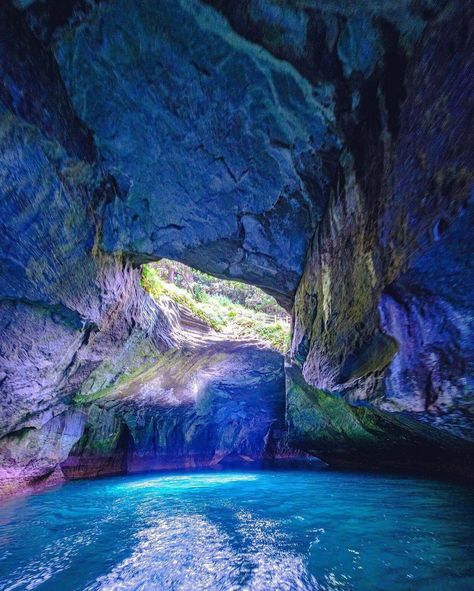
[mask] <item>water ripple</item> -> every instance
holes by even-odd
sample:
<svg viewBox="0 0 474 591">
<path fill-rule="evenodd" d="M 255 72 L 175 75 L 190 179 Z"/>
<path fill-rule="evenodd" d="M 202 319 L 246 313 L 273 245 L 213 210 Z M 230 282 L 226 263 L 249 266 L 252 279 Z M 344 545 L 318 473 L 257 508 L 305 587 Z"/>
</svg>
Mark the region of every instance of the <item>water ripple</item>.
<svg viewBox="0 0 474 591">
<path fill-rule="evenodd" d="M 113 478 L 72 483 L 61 489 L 6 503 L 0 510 L 0 591 L 387 591 L 462 591 L 474 588 L 474 531 L 473 492 L 463 487 L 415 479 L 304 471 L 202 472 Z"/>
<path fill-rule="evenodd" d="M 233 550 L 231 538 L 202 516 L 183 516 L 168 519 L 155 526 L 140 531 L 137 537 L 137 543 L 133 554 L 89 587 L 87 591 L 117 591 L 135 589 L 143 591 L 154 591 L 158 589 L 171 589 L 175 591 L 204 591 L 219 590 L 234 591 L 292 590 L 311 591 L 319 589 L 315 579 L 306 571 L 302 558 L 277 549 L 273 541 L 255 540 L 242 554 Z M 254 523 L 258 530 L 264 523 Z M 250 525 L 248 517 L 245 524 Z"/>
</svg>

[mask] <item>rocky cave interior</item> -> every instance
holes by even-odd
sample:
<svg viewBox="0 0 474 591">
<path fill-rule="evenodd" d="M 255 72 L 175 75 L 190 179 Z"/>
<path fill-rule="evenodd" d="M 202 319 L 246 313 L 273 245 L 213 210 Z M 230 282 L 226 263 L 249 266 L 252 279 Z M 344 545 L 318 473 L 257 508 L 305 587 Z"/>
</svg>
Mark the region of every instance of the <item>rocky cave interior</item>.
<svg viewBox="0 0 474 591">
<path fill-rule="evenodd" d="M 235 3 L 218 0 L 5 0 L 0 3 L 0 488 L 3 494 L 66 479 L 157 469 L 269 462 L 315 456 L 335 468 L 400 470 L 468 478 L 474 477 L 473 202 L 472 74 L 473 4 L 465 0 L 342 1 L 256 0 Z M 168 298 L 154 299 L 141 285 L 141 265 L 170 258 L 215 276 L 256 285 L 272 296 L 291 314 L 291 345 L 285 355 L 255 340 L 217 336 L 193 311 Z"/>
</svg>

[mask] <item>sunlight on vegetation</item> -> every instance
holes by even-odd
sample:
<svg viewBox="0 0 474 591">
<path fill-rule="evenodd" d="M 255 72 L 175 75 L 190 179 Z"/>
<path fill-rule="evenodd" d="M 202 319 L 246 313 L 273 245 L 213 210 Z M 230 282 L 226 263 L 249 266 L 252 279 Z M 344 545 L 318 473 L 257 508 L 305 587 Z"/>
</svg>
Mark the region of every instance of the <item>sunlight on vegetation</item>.
<svg viewBox="0 0 474 591">
<path fill-rule="evenodd" d="M 276 350 L 285 353 L 289 346 L 290 325 L 288 314 L 278 305 L 274 299 L 256 287 L 236 282 L 221 280 L 173 261 L 161 260 L 160 262 L 142 265 L 142 286 L 156 299 L 165 296 L 186 307 L 197 316 L 207 323 L 216 331 L 229 333 L 232 337 L 261 340 Z"/>
</svg>

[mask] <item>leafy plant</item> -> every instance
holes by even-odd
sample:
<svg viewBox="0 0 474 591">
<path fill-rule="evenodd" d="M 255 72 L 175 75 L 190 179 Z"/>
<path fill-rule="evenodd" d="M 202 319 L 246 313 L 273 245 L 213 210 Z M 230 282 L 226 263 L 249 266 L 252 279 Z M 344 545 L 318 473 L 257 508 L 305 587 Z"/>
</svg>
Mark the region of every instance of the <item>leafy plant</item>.
<svg viewBox="0 0 474 591">
<path fill-rule="evenodd" d="M 143 265 L 141 282 L 143 287 L 156 299 L 165 296 L 186 307 L 215 330 L 227 332 L 234 337 L 263 341 L 271 347 L 285 353 L 289 346 L 290 329 L 288 316 L 271 297 L 255 287 L 228 281 L 224 281 L 172 261 L 161 261 Z"/>
</svg>

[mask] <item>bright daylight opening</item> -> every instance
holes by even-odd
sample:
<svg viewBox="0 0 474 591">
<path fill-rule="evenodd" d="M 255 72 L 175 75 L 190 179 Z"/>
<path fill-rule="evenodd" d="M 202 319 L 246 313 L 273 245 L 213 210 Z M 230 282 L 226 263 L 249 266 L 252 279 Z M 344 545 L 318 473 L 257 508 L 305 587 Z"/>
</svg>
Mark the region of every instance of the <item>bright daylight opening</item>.
<svg viewBox="0 0 474 591">
<path fill-rule="evenodd" d="M 290 335 L 290 316 L 272 297 L 257 287 L 234 281 L 223 280 L 194 269 L 176 261 L 161 259 L 160 261 L 146 264 L 142 266 L 142 285 L 156 300 L 165 296 L 184 306 L 206 323 L 215 331 L 237 338 L 261 341 L 274 349 L 284 353 L 288 350 Z"/>
</svg>

